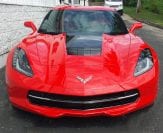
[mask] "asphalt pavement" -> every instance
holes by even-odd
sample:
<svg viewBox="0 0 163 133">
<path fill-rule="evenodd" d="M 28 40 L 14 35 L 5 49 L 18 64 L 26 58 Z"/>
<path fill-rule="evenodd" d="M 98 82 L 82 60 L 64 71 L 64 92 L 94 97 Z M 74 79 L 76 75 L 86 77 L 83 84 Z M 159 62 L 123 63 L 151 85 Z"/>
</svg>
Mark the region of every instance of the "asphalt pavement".
<svg viewBox="0 0 163 133">
<path fill-rule="evenodd" d="M 145 27 L 136 33 L 143 38 L 146 42 L 150 43 L 153 48 L 157 51 L 159 57 L 160 63 L 160 85 L 159 94 L 157 99 L 155 103 L 151 108 L 147 108 L 127 115 L 125 116 L 113 118 L 109 117 L 99 117 L 83 118 L 67 117 L 59 118 L 55 119 L 47 118 L 26 112 L 19 110 L 14 110 L 11 106 L 8 100 L 6 89 L 5 80 L 5 68 L 0 70 L 0 133 L 58 133 L 163 133 L 163 75 L 163 60 L 163 30 L 146 25 L 143 26 Z M 134 22 L 132 19 L 127 16 L 126 15 L 124 19 L 128 27 Z"/>
</svg>

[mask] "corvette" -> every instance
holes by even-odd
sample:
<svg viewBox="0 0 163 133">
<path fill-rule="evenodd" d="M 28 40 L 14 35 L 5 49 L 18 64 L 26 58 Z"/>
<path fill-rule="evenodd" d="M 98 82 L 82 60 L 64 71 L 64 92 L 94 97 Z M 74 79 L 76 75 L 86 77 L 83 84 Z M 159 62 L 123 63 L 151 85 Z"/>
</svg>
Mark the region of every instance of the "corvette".
<svg viewBox="0 0 163 133">
<path fill-rule="evenodd" d="M 17 108 L 34 113 L 49 117 L 57 118 L 63 116 L 71 116 L 84 117 L 104 115 L 107 116 L 118 116 L 127 114 L 146 107 L 152 105 L 157 97 L 159 77 L 159 63 L 157 54 L 153 48 L 134 33 L 136 30 L 142 28 L 142 24 L 139 22 L 133 24 L 129 30 L 127 29 L 125 24 L 119 15 L 112 8 L 94 6 L 90 7 L 72 6 L 61 6 L 51 9 L 45 17 L 39 29 L 38 30 L 31 20 L 24 23 L 25 26 L 31 28 L 33 32 L 21 40 L 18 45 L 13 48 L 8 55 L 6 70 L 6 81 L 9 99 L 12 105 Z"/>
</svg>

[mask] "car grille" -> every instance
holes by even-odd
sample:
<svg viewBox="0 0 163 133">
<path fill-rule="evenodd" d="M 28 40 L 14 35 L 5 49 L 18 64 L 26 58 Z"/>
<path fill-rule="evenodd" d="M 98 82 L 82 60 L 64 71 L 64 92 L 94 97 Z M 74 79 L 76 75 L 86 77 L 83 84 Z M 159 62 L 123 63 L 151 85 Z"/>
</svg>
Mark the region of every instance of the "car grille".
<svg viewBox="0 0 163 133">
<path fill-rule="evenodd" d="M 132 90 L 121 92 L 110 94 L 101 95 L 93 96 L 77 96 L 63 95 L 47 93 L 43 92 L 33 91 L 29 91 L 28 96 L 27 96 L 30 102 L 30 103 L 42 106 L 54 107 L 68 109 L 78 109 L 82 110 L 91 109 L 101 108 L 115 106 L 122 105 L 130 103 L 135 102 L 139 96 L 139 93 L 137 89 L 133 89 L 135 90 Z"/>
</svg>

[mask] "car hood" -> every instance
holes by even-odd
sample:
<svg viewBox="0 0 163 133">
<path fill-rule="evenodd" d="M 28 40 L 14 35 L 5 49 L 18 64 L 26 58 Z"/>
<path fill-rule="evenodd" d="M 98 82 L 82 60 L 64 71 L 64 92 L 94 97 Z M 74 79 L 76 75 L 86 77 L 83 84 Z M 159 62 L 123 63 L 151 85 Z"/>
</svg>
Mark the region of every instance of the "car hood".
<svg viewBox="0 0 163 133">
<path fill-rule="evenodd" d="M 48 35 L 38 34 L 38 35 L 27 38 L 23 40 L 23 44 L 25 44 L 26 49 L 29 56 L 30 63 L 35 74 L 35 78 L 40 81 L 36 88 L 42 89 L 42 84 L 46 85 L 46 91 L 56 93 L 62 94 L 79 95 L 90 95 L 94 94 L 94 95 L 98 94 L 111 93 L 124 90 L 125 89 L 119 85 L 123 80 L 127 78 L 128 72 L 126 71 L 128 68 L 128 58 L 131 41 L 131 36 L 128 34 L 124 35 L 120 35 L 114 36 L 103 34 L 101 43 L 102 49 L 101 55 L 93 56 L 68 55 L 66 49 L 66 38 L 65 34 L 53 35 Z"/>
</svg>

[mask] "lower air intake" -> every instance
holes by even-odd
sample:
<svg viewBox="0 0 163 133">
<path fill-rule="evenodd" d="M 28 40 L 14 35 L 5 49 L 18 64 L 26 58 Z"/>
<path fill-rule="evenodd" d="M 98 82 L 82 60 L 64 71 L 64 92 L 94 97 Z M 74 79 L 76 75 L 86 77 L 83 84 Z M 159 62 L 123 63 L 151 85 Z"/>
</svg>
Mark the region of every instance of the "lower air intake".
<svg viewBox="0 0 163 133">
<path fill-rule="evenodd" d="M 138 98 L 139 97 L 139 93 L 137 89 L 133 89 L 133 90 L 126 91 L 110 94 L 99 95 L 93 96 L 77 96 L 63 95 L 47 93 L 43 92 L 35 91 L 29 91 L 28 96 L 27 96 L 30 102 L 37 105 L 42 106 L 54 107 L 66 109 L 77 109 L 81 110 L 94 109 L 108 107 L 122 105 L 131 103 L 135 102 Z"/>
</svg>

